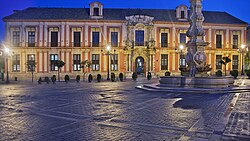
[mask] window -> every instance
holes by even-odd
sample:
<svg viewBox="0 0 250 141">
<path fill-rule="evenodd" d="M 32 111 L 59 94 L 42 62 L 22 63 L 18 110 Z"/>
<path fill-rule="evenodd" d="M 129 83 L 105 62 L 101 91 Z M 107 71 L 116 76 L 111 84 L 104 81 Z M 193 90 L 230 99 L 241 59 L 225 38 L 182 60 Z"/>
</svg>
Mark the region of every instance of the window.
<svg viewBox="0 0 250 141">
<path fill-rule="evenodd" d="M 13 55 L 12 58 L 12 67 L 13 65 L 12 69 L 13 67 L 13 72 L 20 72 L 20 55 Z"/>
<path fill-rule="evenodd" d="M 51 47 L 58 47 L 58 32 L 51 32 Z"/>
<path fill-rule="evenodd" d="M 29 54 L 27 60 L 28 58 L 27 63 L 28 71 L 35 71 L 35 55 L 33 54 Z"/>
<path fill-rule="evenodd" d="M 50 57 L 50 70 L 53 71 L 57 71 L 58 70 L 57 63 L 58 58 L 58 54 L 51 54 Z"/>
<path fill-rule="evenodd" d="M 216 68 L 217 70 L 221 70 L 222 68 L 222 64 L 220 62 L 222 59 L 222 55 L 216 55 Z"/>
<path fill-rule="evenodd" d="M 99 8 L 95 8 L 93 9 L 94 11 L 94 16 L 99 16 Z"/>
<path fill-rule="evenodd" d="M 28 47 L 35 47 L 35 32 L 28 32 Z"/>
<path fill-rule="evenodd" d="M 233 49 L 238 49 L 238 35 L 233 35 Z"/>
<path fill-rule="evenodd" d="M 99 47 L 99 32 L 92 32 L 92 46 L 95 47 Z"/>
<path fill-rule="evenodd" d="M 185 19 L 185 11 L 181 11 L 181 19 Z"/>
<path fill-rule="evenodd" d="M 184 67 L 186 67 L 186 64 L 185 55 L 181 54 L 180 57 L 179 64 L 181 68 Z"/>
<path fill-rule="evenodd" d="M 233 55 L 232 66 L 233 70 L 238 70 L 238 66 L 239 68 L 238 63 L 239 59 L 238 61 L 238 55 Z"/>
<path fill-rule="evenodd" d="M 99 71 L 100 70 L 99 59 L 99 54 L 92 54 L 92 70 L 95 71 Z"/>
<path fill-rule="evenodd" d="M 73 57 L 73 70 L 76 71 L 80 71 L 81 69 L 81 64 L 80 66 L 81 61 L 80 57 L 81 58 L 80 54 L 74 54 Z"/>
<path fill-rule="evenodd" d="M 136 30 L 135 33 L 135 45 L 138 46 L 144 46 L 144 31 L 142 30 Z"/>
<path fill-rule="evenodd" d="M 20 31 L 13 31 L 13 46 L 18 47 L 20 46 Z"/>
<path fill-rule="evenodd" d="M 118 71 L 118 54 L 113 54 L 111 57 L 111 70 L 114 71 Z"/>
<path fill-rule="evenodd" d="M 222 48 L 222 35 L 218 34 L 216 36 L 216 48 Z"/>
<path fill-rule="evenodd" d="M 168 33 L 161 33 L 161 47 L 168 47 Z"/>
<path fill-rule="evenodd" d="M 111 46 L 114 47 L 118 47 L 118 32 L 111 32 Z"/>
<path fill-rule="evenodd" d="M 185 44 L 186 42 L 186 34 L 184 33 L 180 33 L 180 42 L 181 44 Z"/>
<path fill-rule="evenodd" d="M 74 32 L 74 47 L 80 47 L 81 45 L 81 32 Z"/>
<path fill-rule="evenodd" d="M 168 54 L 162 54 L 161 57 L 161 70 L 168 70 Z"/>
</svg>

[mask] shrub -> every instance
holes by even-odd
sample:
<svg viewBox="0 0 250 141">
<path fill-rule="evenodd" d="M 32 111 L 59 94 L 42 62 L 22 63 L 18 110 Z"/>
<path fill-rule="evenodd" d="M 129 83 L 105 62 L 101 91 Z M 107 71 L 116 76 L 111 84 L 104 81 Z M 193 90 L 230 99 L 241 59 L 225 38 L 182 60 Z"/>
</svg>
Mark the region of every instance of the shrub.
<svg viewBox="0 0 250 141">
<path fill-rule="evenodd" d="M 218 77 L 222 77 L 222 71 L 220 70 L 219 69 L 216 73 L 217 78 Z"/>
<path fill-rule="evenodd" d="M 70 79 L 69 76 L 70 75 L 65 75 L 65 79 L 64 77 L 66 83 L 68 83 Z"/>
<path fill-rule="evenodd" d="M 100 82 L 101 80 L 101 74 L 97 74 L 97 81 Z"/>
<path fill-rule="evenodd" d="M 47 84 L 49 84 L 49 80 L 50 82 L 49 77 L 45 77 L 45 80 Z"/>
<path fill-rule="evenodd" d="M 51 80 L 53 83 L 54 85 L 56 81 L 56 75 L 53 75 L 51 78 Z"/>
<path fill-rule="evenodd" d="M 235 80 L 238 76 L 238 70 L 233 70 L 231 72 L 230 70 L 230 74 L 234 77 Z"/>
<path fill-rule="evenodd" d="M 88 77 L 88 82 L 91 83 L 93 79 L 93 77 L 90 73 Z"/>
<path fill-rule="evenodd" d="M 123 81 L 123 73 L 120 73 L 119 76 L 120 81 Z"/>
<path fill-rule="evenodd" d="M 170 76 L 171 74 L 168 70 L 166 73 L 165 71 L 165 76 Z"/>
<path fill-rule="evenodd" d="M 133 72 L 132 77 L 132 78 L 135 82 L 137 78 L 137 73 L 135 72 Z"/>
<path fill-rule="evenodd" d="M 147 77 L 148 80 L 151 80 L 152 77 L 151 72 L 148 72 Z"/>
<path fill-rule="evenodd" d="M 80 79 L 80 75 L 77 75 L 76 78 L 76 80 L 79 84 Z"/>
<path fill-rule="evenodd" d="M 246 74 L 250 80 L 250 70 L 245 70 Z"/>
<path fill-rule="evenodd" d="M 111 81 L 114 82 L 115 80 L 115 74 L 113 73 L 111 73 Z"/>
</svg>

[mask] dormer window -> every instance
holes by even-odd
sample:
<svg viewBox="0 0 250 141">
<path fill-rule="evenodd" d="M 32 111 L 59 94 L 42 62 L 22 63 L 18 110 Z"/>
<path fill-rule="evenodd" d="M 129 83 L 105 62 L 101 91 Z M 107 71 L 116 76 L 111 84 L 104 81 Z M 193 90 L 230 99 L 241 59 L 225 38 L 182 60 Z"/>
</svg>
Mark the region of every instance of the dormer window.
<svg viewBox="0 0 250 141">
<path fill-rule="evenodd" d="M 185 5 L 181 5 L 177 7 L 176 10 L 176 18 L 180 21 L 187 21 L 188 17 L 188 7 Z"/>
<path fill-rule="evenodd" d="M 185 19 L 185 11 L 182 10 L 181 13 L 181 19 Z"/>
<path fill-rule="evenodd" d="M 94 8 L 94 12 L 93 16 L 99 16 L 99 8 Z"/>
<path fill-rule="evenodd" d="M 103 4 L 102 4 L 99 2 L 94 2 L 90 4 L 90 17 L 93 18 L 103 18 Z"/>
</svg>

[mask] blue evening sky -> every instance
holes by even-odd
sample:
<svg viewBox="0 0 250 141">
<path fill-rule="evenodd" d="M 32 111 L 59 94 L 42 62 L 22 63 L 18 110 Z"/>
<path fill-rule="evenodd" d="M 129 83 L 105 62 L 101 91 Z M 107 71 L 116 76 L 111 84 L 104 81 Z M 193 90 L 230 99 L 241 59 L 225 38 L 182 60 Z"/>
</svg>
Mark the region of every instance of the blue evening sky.
<svg viewBox="0 0 250 141">
<path fill-rule="evenodd" d="M 89 7 L 89 3 L 93 2 L 95 0 L 0 0 L 0 18 L 2 19 L 4 17 L 11 14 L 13 10 L 19 10 L 24 9 L 28 7 L 78 7 L 76 8 L 83 7 Z M 105 8 L 146 8 L 153 9 L 151 8 L 162 9 L 175 9 L 178 5 L 182 4 L 189 5 L 189 0 L 99 0 L 99 2 L 103 3 Z M 203 0 L 203 10 L 212 11 L 224 11 L 229 13 L 239 18 L 244 21 L 250 23 L 250 1 L 248 0 Z M 0 40 L 1 42 L 4 38 L 4 22 L 0 19 Z"/>
</svg>

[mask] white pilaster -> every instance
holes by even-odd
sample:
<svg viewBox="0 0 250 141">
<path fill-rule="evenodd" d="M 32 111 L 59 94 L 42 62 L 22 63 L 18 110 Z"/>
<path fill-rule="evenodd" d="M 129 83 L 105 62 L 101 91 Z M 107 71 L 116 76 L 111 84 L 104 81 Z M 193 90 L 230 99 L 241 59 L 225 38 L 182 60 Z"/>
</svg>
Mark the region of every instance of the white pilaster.
<svg viewBox="0 0 250 141">
<path fill-rule="evenodd" d="M 62 48 L 65 44 L 64 38 L 65 30 L 65 23 L 62 23 L 61 26 L 61 42 L 60 40 L 61 43 Z"/>
<path fill-rule="evenodd" d="M 39 52 L 39 60 L 37 60 L 39 63 L 39 72 L 42 72 L 42 68 L 43 70 L 42 66 L 43 54 L 42 52 Z"/>
<path fill-rule="evenodd" d="M 88 31 L 88 25 L 85 25 L 85 31 L 84 29 L 85 33 L 85 38 L 83 42 L 85 42 L 85 46 L 89 45 L 88 44 L 88 34 L 89 36 Z"/>
<path fill-rule="evenodd" d="M 241 30 L 241 44 L 245 44 L 244 41 L 244 30 Z"/>
<path fill-rule="evenodd" d="M 47 47 L 48 43 L 47 38 L 48 40 L 48 27 L 46 23 L 44 26 L 44 46 Z"/>
<path fill-rule="evenodd" d="M 229 40 L 229 28 L 227 28 L 226 31 L 226 41 L 225 45 L 226 43 L 226 48 L 229 48 L 229 43 L 230 45 Z"/>
<path fill-rule="evenodd" d="M 208 42 L 210 43 L 209 46 L 209 47 L 213 47 L 211 46 L 212 44 L 212 31 L 211 26 L 208 31 Z"/>
<path fill-rule="evenodd" d="M 48 70 L 48 66 L 47 68 L 48 64 L 47 66 L 48 62 L 48 53 L 46 52 L 44 52 L 44 71 L 47 72 Z"/>
<path fill-rule="evenodd" d="M 41 21 L 39 24 L 39 47 L 42 47 L 43 41 L 43 31 L 44 33 L 43 28 L 43 23 Z"/>
<path fill-rule="evenodd" d="M 69 31 L 70 33 L 70 29 L 68 24 L 66 24 L 66 47 L 69 47 L 69 43 L 70 39 L 69 41 L 70 37 L 68 36 L 70 35 Z"/>
<path fill-rule="evenodd" d="M 21 43 L 22 47 L 25 47 L 25 41 L 26 43 L 25 36 L 26 35 L 25 32 L 26 34 L 25 26 L 22 22 L 21 31 Z"/>
<path fill-rule="evenodd" d="M 175 60 L 175 55 L 177 54 L 173 53 L 172 60 L 173 60 L 172 63 L 172 70 L 175 71 L 175 65 L 178 64 L 178 60 Z M 168 67 L 169 67 L 169 66 L 168 65 Z"/>
<path fill-rule="evenodd" d="M 66 66 L 66 72 L 69 72 L 69 67 L 70 69 L 69 62 L 69 58 L 70 60 L 69 56 L 69 52 L 66 52 L 66 64 L 65 62 Z"/>
<path fill-rule="evenodd" d="M 173 45 L 174 46 L 175 46 L 175 42 L 176 42 L 175 38 L 176 34 L 175 36 L 176 32 L 176 28 L 174 27 L 173 26 L 172 35 L 172 39 L 173 43 L 172 41 Z"/>
</svg>

